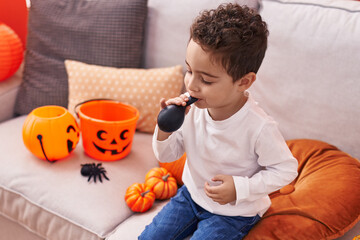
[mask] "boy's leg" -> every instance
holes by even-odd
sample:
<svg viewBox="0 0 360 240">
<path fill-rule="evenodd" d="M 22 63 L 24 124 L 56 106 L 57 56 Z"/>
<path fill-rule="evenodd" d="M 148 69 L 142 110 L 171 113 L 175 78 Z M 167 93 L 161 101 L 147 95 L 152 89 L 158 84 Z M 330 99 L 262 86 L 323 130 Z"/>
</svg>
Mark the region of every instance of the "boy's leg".
<svg viewBox="0 0 360 240">
<path fill-rule="evenodd" d="M 195 214 L 196 209 L 194 209 L 195 206 L 186 187 L 182 186 L 178 191 L 177 195 L 171 199 L 169 203 L 155 216 L 151 224 L 147 226 L 139 237 L 140 240 L 151 240 L 158 239 L 165 240 L 182 239 L 191 234 L 196 230 L 198 221 Z"/>
<path fill-rule="evenodd" d="M 243 238 L 250 230 L 260 219 L 259 215 L 252 217 L 234 217 L 224 216 L 212 214 L 206 211 L 202 213 L 202 216 L 200 216 L 200 221 L 198 225 L 198 229 L 194 233 L 191 240 L 205 240 L 203 239 L 212 240 L 229 240 L 233 239 L 239 240 Z"/>
</svg>

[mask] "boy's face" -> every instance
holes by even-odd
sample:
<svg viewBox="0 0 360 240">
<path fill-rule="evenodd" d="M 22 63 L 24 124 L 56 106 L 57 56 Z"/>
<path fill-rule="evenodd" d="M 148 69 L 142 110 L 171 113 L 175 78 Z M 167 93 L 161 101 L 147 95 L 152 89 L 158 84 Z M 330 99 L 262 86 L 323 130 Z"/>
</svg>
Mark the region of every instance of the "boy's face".
<svg viewBox="0 0 360 240">
<path fill-rule="evenodd" d="M 244 97 L 243 91 L 239 85 L 239 80 L 234 82 L 231 76 L 227 74 L 226 70 L 219 64 L 215 61 L 211 61 L 210 54 L 204 51 L 201 46 L 192 40 L 191 39 L 187 47 L 186 58 L 187 70 L 184 81 L 185 82 L 185 86 L 190 95 L 199 99 L 195 104 L 198 108 L 207 108 L 214 120 L 223 120 L 230 116 L 240 109 L 246 101 L 246 97 Z"/>
</svg>

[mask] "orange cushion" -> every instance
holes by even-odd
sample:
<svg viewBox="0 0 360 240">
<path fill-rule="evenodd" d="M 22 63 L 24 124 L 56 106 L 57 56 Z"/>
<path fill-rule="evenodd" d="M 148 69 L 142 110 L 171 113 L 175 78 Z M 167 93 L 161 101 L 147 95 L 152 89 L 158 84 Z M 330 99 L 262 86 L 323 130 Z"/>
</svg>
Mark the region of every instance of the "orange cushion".
<svg viewBox="0 0 360 240">
<path fill-rule="evenodd" d="M 243 240 L 290 239 L 305 239 L 309 240 L 330 239 L 340 237 L 360 220 L 360 161 L 345 153 L 333 146 L 321 141 L 305 139 L 287 140 L 288 146 L 299 163 L 298 171 L 299 175 L 292 183 L 277 191 L 271 194 L 272 204 L 268 211 L 264 215 L 262 219 L 249 233 Z M 177 169 L 184 165 L 184 158 L 173 163 L 168 164 L 167 168 L 173 168 Z"/>
<path fill-rule="evenodd" d="M 294 191 L 282 191 L 284 188 L 271 194 L 272 204 L 261 220 L 249 233 L 244 240 L 265 239 L 305 239 L 309 240 L 330 239 L 336 238 L 341 236 L 356 224 L 360 219 L 360 162 L 356 159 L 341 151 L 335 147 L 323 142 L 314 140 L 303 139 L 287 141 L 288 145 L 294 156 L 299 161 L 298 176 L 290 185 L 294 187 Z"/>
</svg>

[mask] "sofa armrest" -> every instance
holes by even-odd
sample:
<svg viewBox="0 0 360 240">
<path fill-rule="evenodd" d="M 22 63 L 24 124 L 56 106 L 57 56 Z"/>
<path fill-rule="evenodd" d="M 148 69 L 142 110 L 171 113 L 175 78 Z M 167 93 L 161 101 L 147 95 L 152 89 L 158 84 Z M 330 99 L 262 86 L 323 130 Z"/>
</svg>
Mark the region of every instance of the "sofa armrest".
<svg viewBox="0 0 360 240">
<path fill-rule="evenodd" d="M 16 97 L 22 80 L 23 66 L 22 64 L 15 74 L 8 79 L 4 80 L 5 81 L 0 82 L 0 122 L 10 119 L 14 117 L 14 109 Z"/>
</svg>

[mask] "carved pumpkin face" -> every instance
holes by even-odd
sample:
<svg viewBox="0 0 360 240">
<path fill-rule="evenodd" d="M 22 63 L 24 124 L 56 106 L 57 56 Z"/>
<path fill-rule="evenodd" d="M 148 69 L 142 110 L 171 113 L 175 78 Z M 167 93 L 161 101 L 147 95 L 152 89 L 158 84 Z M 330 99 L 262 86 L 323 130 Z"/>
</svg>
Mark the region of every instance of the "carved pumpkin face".
<svg viewBox="0 0 360 240">
<path fill-rule="evenodd" d="M 126 129 L 119 132 L 121 133 L 108 132 L 104 130 L 98 130 L 96 134 L 96 137 L 93 142 L 93 146 L 100 152 L 103 154 L 117 155 L 123 153 L 128 148 L 131 143 L 131 141 L 129 141 L 128 134 L 129 136 L 129 131 L 130 130 Z"/>
<path fill-rule="evenodd" d="M 85 102 L 80 108 L 79 115 L 84 149 L 86 154 L 95 159 L 105 161 L 111 161 L 118 160 L 128 155 L 131 149 L 133 136 L 134 136 L 136 127 L 136 122 L 139 116 L 138 110 L 132 106 L 113 101 L 97 100 L 98 101 Z"/>
<path fill-rule="evenodd" d="M 66 157 L 74 150 L 79 140 L 80 131 L 77 123 L 75 119 L 65 108 L 58 106 L 43 106 L 35 109 L 29 114 L 24 123 L 23 128 L 23 140 L 26 147 L 37 157 L 49 161 L 55 161 Z"/>
</svg>

